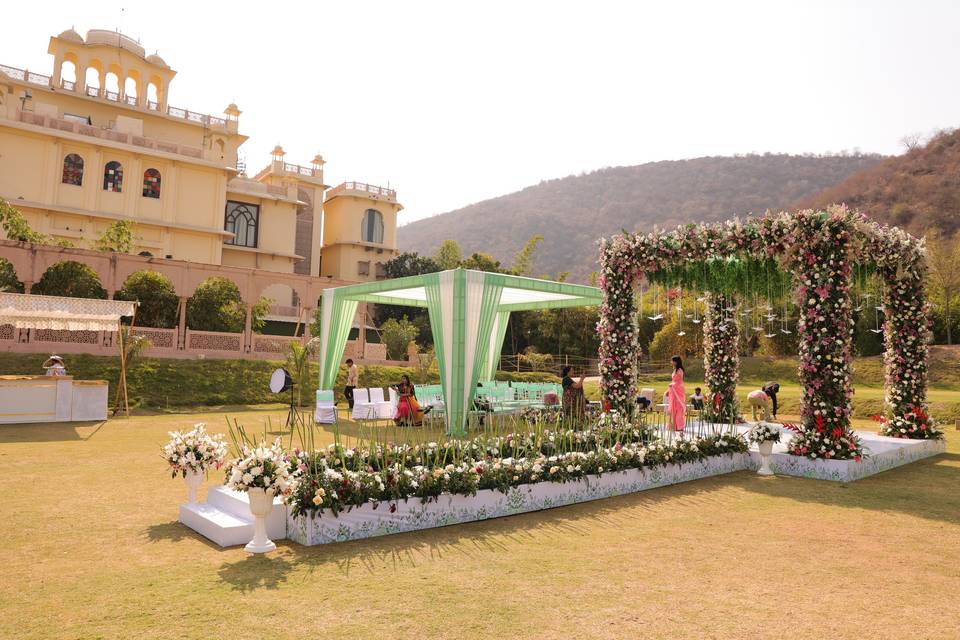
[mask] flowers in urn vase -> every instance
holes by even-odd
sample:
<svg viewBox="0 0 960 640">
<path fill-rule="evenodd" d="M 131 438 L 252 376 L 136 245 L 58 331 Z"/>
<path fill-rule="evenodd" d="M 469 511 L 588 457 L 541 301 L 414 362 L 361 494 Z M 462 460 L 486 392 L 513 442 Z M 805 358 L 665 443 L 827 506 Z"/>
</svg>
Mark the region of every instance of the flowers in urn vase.
<svg viewBox="0 0 960 640">
<path fill-rule="evenodd" d="M 223 441 L 223 434 L 217 434 L 211 435 L 206 432 L 204 423 L 197 423 L 192 430 L 185 432 L 179 431 L 169 432 L 170 440 L 162 449 L 162 455 L 167 462 L 171 471 L 171 477 L 182 476 L 186 478 L 189 473 L 204 473 L 212 467 L 218 469 L 222 466 L 227 452 L 227 446 Z"/>
<path fill-rule="evenodd" d="M 292 479 L 289 458 L 282 446 L 278 437 L 270 447 L 263 442 L 256 446 L 244 444 L 240 450 L 240 456 L 230 462 L 227 471 L 227 484 L 231 489 L 244 492 L 254 489 L 262 489 L 273 495 L 286 495 L 290 493 Z"/>
<path fill-rule="evenodd" d="M 766 441 L 773 442 L 780 442 L 781 438 L 781 431 L 769 423 L 763 422 L 758 422 L 747 434 L 748 440 L 752 443 L 759 444 Z"/>
</svg>

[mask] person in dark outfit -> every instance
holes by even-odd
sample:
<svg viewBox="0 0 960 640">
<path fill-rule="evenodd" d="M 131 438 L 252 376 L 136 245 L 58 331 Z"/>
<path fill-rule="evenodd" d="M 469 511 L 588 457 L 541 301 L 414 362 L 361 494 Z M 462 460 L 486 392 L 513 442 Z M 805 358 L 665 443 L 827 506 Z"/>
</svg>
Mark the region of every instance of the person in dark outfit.
<svg viewBox="0 0 960 640">
<path fill-rule="evenodd" d="M 775 419 L 777 417 L 778 407 L 777 394 L 780 390 L 780 386 L 777 382 L 771 381 L 762 386 L 761 389 L 771 399 L 772 405 L 772 415 Z"/>
</svg>

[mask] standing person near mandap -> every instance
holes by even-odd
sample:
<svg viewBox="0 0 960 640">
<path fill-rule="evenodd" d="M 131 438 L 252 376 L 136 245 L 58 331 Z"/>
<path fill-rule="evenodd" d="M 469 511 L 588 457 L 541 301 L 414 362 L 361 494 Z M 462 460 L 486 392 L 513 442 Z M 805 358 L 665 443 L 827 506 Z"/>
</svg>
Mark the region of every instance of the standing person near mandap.
<svg viewBox="0 0 960 640">
<path fill-rule="evenodd" d="M 351 411 L 354 407 L 354 391 L 359 383 L 359 377 L 358 368 L 352 359 L 348 358 L 346 361 L 347 367 L 347 377 L 344 390 L 344 394 L 348 402 L 348 405 Z"/>
<path fill-rule="evenodd" d="M 675 431 L 682 432 L 685 427 L 686 398 L 684 384 L 684 370 L 682 360 L 680 356 L 676 355 L 671 358 L 674 369 L 672 376 L 672 380 L 668 387 L 668 407 L 670 415 L 670 420 Z"/>
<path fill-rule="evenodd" d="M 583 388 L 583 383 L 585 376 L 582 374 L 577 382 L 573 378 L 574 373 L 572 366 L 567 365 L 562 368 L 561 372 L 563 395 L 563 400 L 562 398 L 564 418 L 576 424 L 581 424 L 585 419 L 585 398 Z"/>
<path fill-rule="evenodd" d="M 45 371 L 45 375 L 50 376 L 65 376 L 67 372 L 65 366 L 63 359 L 57 355 L 52 355 L 43 363 L 42 367 Z"/>
</svg>

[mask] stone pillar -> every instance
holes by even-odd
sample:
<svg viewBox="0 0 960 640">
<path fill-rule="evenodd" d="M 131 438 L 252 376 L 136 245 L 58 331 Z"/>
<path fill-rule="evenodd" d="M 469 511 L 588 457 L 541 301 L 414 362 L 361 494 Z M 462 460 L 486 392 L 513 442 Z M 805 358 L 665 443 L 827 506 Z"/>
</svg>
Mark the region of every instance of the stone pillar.
<svg viewBox="0 0 960 640">
<path fill-rule="evenodd" d="M 247 303 L 246 308 L 246 312 L 244 334 L 244 347 L 243 351 L 249 354 L 252 350 L 252 310 L 253 306 L 251 303 Z"/>
<path fill-rule="evenodd" d="M 187 341 L 186 336 L 186 310 L 188 297 L 184 296 L 179 297 L 178 314 L 178 325 L 177 348 L 179 350 L 185 350 Z"/>
<path fill-rule="evenodd" d="M 302 333 L 302 341 L 305 343 L 311 339 L 311 323 L 313 319 L 313 309 L 310 307 L 302 307 L 303 317 L 304 315 L 304 321 Z"/>
</svg>

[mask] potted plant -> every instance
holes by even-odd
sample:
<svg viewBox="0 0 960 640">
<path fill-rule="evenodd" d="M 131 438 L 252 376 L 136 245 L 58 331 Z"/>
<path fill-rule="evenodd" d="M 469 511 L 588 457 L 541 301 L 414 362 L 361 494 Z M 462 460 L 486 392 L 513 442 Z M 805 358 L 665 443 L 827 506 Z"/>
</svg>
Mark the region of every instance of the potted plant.
<svg viewBox="0 0 960 640">
<path fill-rule="evenodd" d="M 247 493 L 251 512 L 254 517 L 254 538 L 244 547 L 248 553 L 265 553 L 273 550 L 277 547 L 268 537 L 266 531 L 266 518 L 272 509 L 274 496 L 281 495 L 286 496 L 291 492 L 292 484 L 288 458 L 278 437 L 270 447 L 261 441 L 258 446 L 243 444 L 240 448 L 240 456 L 229 464 L 227 485 L 232 489 Z"/>
<path fill-rule="evenodd" d="M 197 423 L 191 431 L 185 432 L 178 431 L 169 433 L 171 440 L 162 448 L 162 454 L 171 469 L 171 477 L 182 475 L 188 489 L 188 503 L 195 503 L 198 489 L 206 472 L 211 466 L 218 469 L 222 466 L 227 450 L 222 434 L 211 435 L 206 433 L 204 423 Z"/>
<path fill-rule="evenodd" d="M 772 453 L 773 444 L 780 441 L 781 435 L 779 429 L 768 423 L 764 422 L 758 422 L 750 431 L 748 435 L 749 441 L 758 445 L 758 449 L 761 457 L 761 465 L 757 473 L 760 475 L 775 475 L 769 465 L 769 459 Z"/>
</svg>

